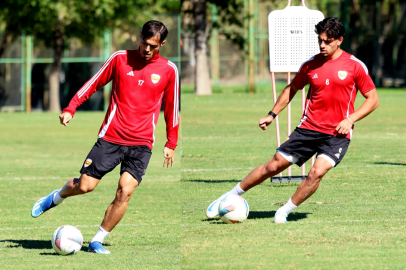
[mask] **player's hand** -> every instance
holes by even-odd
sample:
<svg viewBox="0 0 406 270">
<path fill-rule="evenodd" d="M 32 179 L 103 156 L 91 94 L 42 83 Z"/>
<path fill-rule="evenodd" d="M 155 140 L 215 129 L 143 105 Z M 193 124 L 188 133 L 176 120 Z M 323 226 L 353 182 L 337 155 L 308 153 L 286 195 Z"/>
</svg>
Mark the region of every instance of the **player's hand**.
<svg viewBox="0 0 406 270">
<path fill-rule="evenodd" d="M 67 127 L 69 122 L 72 118 L 72 116 L 69 112 L 65 112 L 63 113 L 59 116 L 60 122 L 63 125 Z"/>
<path fill-rule="evenodd" d="M 270 125 L 272 122 L 274 118 L 270 115 L 269 115 L 265 117 L 260 119 L 259 122 L 259 127 L 264 130 L 266 130 L 268 125 Z"/>
<path fill-rule="evenodd" d="M 345 137 L 350 131 L 354 125 L 346 118 L 342 120 L 336 128 L 335 130 L 339 136 Z"/>
<path fill-rule="evenodd" d="M 169 163 L 173 168 L 174 158 L 174 150 L 166 147 L 164 147 L 164 152 L 163 150 L 165 161 L 164 159 L 163 167 L 165 167 L 169 168 Z"/>
</svg>

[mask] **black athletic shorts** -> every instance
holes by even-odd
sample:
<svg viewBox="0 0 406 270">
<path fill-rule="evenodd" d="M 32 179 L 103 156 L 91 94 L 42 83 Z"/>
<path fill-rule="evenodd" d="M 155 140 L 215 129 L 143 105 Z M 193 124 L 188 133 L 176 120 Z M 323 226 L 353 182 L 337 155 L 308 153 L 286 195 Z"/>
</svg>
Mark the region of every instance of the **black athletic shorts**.
<svg viewBox="0 0 406 270">
<path fill-rule="evenodd" d="M 101 179 L 106 174 L 114 169 L 117 165 L 121 163 L 121 167 L 120 174 L 122 174 L 126 171 L 129 173 L 140 183 L 144 175 L 152 153 L 150 148 L 144 145 L 134 146 L 127 146 L 111 143 L 99 138 L 88 155 L 80 171 L 81 174 L 86 174 L 97 179 Z"/>
<path fill-rule="evenodd" d="M 331 135 L 322 133 L 315 131 L 300 128 L 296 128 L 291 134 L 288 139 L 277 149 L 285 153 L 296 157 L 299 161 L 296 163 L 299 167 L 308 160 L 316 153 L 319 155 L 323 154 L 329 157 L 335 161 L 335 167 L 340 163 L 347 151 L 349 146 L 350 140 L 345 137 L 338 137 Z"/>
</svg>

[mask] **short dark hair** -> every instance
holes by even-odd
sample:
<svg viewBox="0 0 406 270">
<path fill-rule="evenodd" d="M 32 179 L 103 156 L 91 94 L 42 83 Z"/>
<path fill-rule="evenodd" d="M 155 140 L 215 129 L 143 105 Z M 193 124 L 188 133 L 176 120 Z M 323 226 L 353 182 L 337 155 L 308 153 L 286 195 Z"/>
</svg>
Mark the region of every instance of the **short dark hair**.
<svg viewBox="0 0 406 270">
<path fill-rule="evenodd" d="M 143 25 L 143 27 L 141 33 L 143 37 L 143 38 L 147 38 L 152 37 L 158 35 L 160 35 L 160 42 L 164 41 L 168 33 L 168 31 L 166 27 L 163 23 L 159 21 L 152 20 L 147 22 Z"/>
<path fill-rule="evenodd" d="M 328 38 L 332 38 L 336 39 L 344 36 L 345 34 L 345 29 L 342 23 L 339 18 L 333 17 L 328 17 L 318 23 L 315 27 L 315 31 L 318 35 L 322 33 L 326 32 Z"/>
</svg>

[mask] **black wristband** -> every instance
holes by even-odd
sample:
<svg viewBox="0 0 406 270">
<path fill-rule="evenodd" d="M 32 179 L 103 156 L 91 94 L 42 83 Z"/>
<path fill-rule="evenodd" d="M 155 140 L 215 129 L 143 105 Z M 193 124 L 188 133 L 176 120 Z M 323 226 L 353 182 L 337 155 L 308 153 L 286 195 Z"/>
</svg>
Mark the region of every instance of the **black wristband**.
<svg viewBox="0 0 406 270">
<path fill-rule="evenodd" d="M 277 115 L 273 112 L 271 111 L 267 114 L 270 115 L 275 119 Z"/>
</svg>

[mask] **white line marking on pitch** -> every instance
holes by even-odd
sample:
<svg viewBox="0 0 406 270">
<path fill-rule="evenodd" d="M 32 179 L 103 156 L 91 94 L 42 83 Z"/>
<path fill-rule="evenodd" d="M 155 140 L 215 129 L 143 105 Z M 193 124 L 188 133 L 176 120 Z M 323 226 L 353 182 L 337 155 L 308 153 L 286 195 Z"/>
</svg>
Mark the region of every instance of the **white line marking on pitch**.
<svg viewBox="0 0 406 270">
<path fill-rule="evenodd" d="M 209 169 L 181 169 L 181 172 L 197 172 L 216 171 L 234 171 L 247 170 L 251 170 L 255 168 L 256 167 L 250 167 L 246 168 L 229 168 Z M 386 167 L 401 166 L 405 166 L 401 164 L 396 164 L 388 165 L 390 164 L 386 165 L 372 165 L 352 166 L 340 166 L 333 169 L 348 168 L 369 168 Z"/>
<path fill-rule="evenodd" d="M 406 220 L 406 219 L 385 219 L 383 220 L 339 220 L 327 221 L 323 220 L 313 221 L 293 221 L 286 223 L 289 224 L 294 224 L 298 223 L 303 224 L 324 223 L 368 223 L 387 222 L 391 223 L 396 222 L 405 222 Z M 206 223 L 196 224 L 190 223 L 188 224 L 179 224 L 182 226 L 207 226 L 216 225 L 217 223 L 216 224 Z M 213 219 L 213 221 L 221 221 L 219 220 Z M 272 221 L 269 223 L 273 223 Z M 283 226 L 287 226 L 289 225 L 285 225 Z"/>
<path fill-rule="evenodd" d="M 60 179 L 68 181 L 68 180 L 73 178 L 77 178 L 78 176 L 65 177 L 61 177 L 57 176 L 59 177 L 14 177 L 4 178 L 0 178 L 0 181 L 25 181 L 44 180 L 60 180 Z M 171 179 L 180 178 L 180 175 L 170 176 L 171 175 L 167 175 L 165 176 L 161 176 L 157 177 L 151 176 L 144 176 L 143 179 Z M 108 177 L 106 178 L 102 178 L 105 179 L 110 180 L 114 180 L 117 178 L 112 177 Z M 118 176 L 117 179 L 118 181 Z"/>
<path fill-rule="evenodd" d="M 324 220 L 312 221 L 293 221 L 289 224 L 302 223 L 300 224 L 321 223 L 359 223 L 382 222 L 391 222 L 389 223 L 398 222 L 405 222 L 406 219 L 385 219 L 381 220 L 338 220 L 328 221 Z M 153 226 L 166 226 L 170 225 L 191 226 L 209 226 L 214 224 L 208 223 L 190 223 L 186 224 L 182 223 L 142 223 L 138 224 L 119 224 L 116 226 L 130 227 Z M 56 227 L 42 226 L 40 227 L 31 227 L 9 228 L 0 228 L 0 231 L 29 230 L 48 229 L 53 229 Z M 75 225 L 75 227 L 84 228 L 98 227 L 101 225 Z M 215 221 L 217 220 L 212 220 Z"/>
<path fill-rule="evenodd" d="M 119 224 L 116 226 L 123 226 L 123 227 L 127 226 L 131 227 L 148 226 L 158 226 L 175 225 L 179 225 L 179 223 L 142 223 L 138 224 Z M 41 227 L 30 227 L 10 228 L 0 228 L 0 231 L 19 230 L 28 230 L 47 229 L 53 229 L 54 227 L 43 226 Z M 101 225 L 99 224 L 97 225 L 75 225 L 75 227 L 82 228 L 98 227 Z"/>
</svg>

